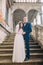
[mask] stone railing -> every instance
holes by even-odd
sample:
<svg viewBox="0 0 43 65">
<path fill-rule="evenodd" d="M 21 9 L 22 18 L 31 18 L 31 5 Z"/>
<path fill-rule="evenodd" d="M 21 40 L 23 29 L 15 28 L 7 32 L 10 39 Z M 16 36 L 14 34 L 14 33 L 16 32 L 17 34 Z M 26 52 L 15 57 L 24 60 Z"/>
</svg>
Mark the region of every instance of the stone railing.
<svg viewBox="0 0 43 65">
<path fill-rule="evenodd" d="M 38 0 L 15 0 L 12 2 L 16 3 L 14 2 L 32 2 L 30 3 L 35 2 L 42 2 Z"/>
<path fill-rule="evenodd" d="M 35 40 L 39 41 L 42 49 L 43 47 L 43 26 L 39 25 L 41 26 L 37 25 L 35 26 L 33 26 L 32 36 L 33 35 L 35 39 Z"/>
<path fill-rule="evenodd" d="M 1 45 L 4 40 L 5 40 L 6 36 L 9 36 L 10 32 L 11 33 L 7 28 L 6 29 L 4 25 L 0 24 L 0 43 Z"/>
<path fill-rule="evenodd" d="M 7 35 L 8 36 L 11 32 L 10 27 L 8 26 L 4 19 L 1 11 L 0 12 L 0 44 L 3 42 Z"/>
</svg>

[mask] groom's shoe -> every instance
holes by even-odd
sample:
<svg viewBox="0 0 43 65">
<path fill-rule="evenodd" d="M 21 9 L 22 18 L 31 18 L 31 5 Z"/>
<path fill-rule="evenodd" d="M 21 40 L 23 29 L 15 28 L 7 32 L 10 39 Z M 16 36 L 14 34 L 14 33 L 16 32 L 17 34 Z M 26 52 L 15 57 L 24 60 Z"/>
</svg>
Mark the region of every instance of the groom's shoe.
<svg viewBox="0 0 43 65">
<path fill-rule="evenodd" d="M 27 58 L 26 57 L 24 61 L 27 61 L 29 59 Z"/>
<path fill-rule="evenodd" d="M 28 61 L 30 57 L 26 57 L 24 61 Z"/>
</svg>

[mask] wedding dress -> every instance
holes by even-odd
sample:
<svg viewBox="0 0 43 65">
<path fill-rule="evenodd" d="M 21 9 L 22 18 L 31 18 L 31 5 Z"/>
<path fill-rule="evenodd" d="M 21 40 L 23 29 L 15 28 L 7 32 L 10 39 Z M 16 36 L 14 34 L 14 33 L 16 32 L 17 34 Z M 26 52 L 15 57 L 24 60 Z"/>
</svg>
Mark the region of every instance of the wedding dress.
<svg viewBox="0 0 43 65">
<path fill-rule="evenodd" d="M 23 62 L 25 58 L 25 44 L 22 33 L 22 30 L 23 32 L 22 27 L 18 32 L 19 26 L 18 24 L 16 27 L 16 34 L 14 39 L 14 43 L 13 52 L 12 62 Z"/>
</svg>

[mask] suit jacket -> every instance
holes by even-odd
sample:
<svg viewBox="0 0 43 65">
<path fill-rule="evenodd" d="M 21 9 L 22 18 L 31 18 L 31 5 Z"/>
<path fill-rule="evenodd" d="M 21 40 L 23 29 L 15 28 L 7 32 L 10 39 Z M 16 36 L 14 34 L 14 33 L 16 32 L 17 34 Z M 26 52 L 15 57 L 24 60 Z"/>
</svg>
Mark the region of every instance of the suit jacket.
<svg viewBox="0 0 43 65">
<path fill-rule="evenodd" d="M 30 22 L 27 22 L 24 27 L 24 24 L 23 27 L 23 31 L 27 33 L 23 35 L 23 36 L 26 41 L 29 40 L 30 36 L 30 32 L 32 32 L 32 26 Z"/>
</svg>

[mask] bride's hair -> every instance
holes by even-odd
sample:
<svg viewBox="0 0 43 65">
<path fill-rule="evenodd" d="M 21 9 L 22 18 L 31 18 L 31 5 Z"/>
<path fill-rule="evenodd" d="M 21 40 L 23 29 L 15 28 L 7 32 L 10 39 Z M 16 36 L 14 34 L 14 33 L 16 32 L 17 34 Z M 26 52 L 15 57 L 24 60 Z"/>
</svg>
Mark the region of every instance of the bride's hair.
<svg viewBox="0 0 43 65">
<path fill-rule="evenodd" d="M 21 24 L 21 22 L 23 26 L 23 22 L 21 20 L 19 23 L 19 29 L 23 28 L 22 27 Z"/>
</svg>

